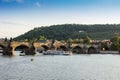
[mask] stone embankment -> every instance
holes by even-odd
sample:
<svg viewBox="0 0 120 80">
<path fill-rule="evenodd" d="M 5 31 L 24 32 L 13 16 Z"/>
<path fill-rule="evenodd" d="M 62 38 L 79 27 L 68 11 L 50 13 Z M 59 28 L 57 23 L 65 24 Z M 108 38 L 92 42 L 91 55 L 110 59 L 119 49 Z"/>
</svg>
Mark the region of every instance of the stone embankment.
<svg viewBox="0 0 120 80">
<path fill-rule="evenodd" d="M 100 54 L 119 54 L 119 51 L 100 51 Z"/>
</svg>

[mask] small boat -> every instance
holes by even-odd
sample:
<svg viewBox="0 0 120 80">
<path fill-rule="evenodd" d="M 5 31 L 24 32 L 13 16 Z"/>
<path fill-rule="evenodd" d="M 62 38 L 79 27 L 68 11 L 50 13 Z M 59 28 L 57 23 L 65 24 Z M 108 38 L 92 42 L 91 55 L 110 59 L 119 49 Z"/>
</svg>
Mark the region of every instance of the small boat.
<svg viewBox="0 0 120 80">
<path fill-rule="evenodd" d="M 22 53 L 24 53 L 24 51 L 19 52 Z"/>
<path fill-rule="evenodd" d="M 43 51 L 43 55 L 70 55 L 70 53 L 63 51 L 51 50 L 49 50 L 44 52 Z"/>
<path fill-rule="evenodd" d="M 20 53 L 19 55 L 21 56 L 25 56 L 25 53 Z"/>
<path fill-rule="evenodd" d="M 19 55 L 21 56 L 25 56 L 25 52 L 23 51 L 21 51 Z"/>
</svg>

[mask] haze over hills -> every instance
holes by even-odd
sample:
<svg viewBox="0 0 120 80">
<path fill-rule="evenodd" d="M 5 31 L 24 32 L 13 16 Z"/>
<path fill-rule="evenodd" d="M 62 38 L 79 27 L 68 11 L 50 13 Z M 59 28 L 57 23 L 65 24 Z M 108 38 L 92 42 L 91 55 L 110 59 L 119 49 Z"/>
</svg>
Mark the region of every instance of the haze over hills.
<svg viewBox="0 0 120 80">
<path fill-rule="evenodd" d="M 32 40 L 38 38 L 39 36 L 43 36 L 47 38 L 48 39 L 64 40 L 71 38 L 73 39 L 80 38 L 85 38 L 83 37 L 88 36 L 92 38 L 93 39 L 109 39 L 113 37 L 113 36 L 120 35 L 120 24 L 101 24 L 89 25 L 73 24 L 64 24 L 60 25 L 56 25 L 48 26 L 37 27 L 32 30 L 29 31 L 13 39 L 18 40 L 22 40 L 27 39 Z"/>
</svg>

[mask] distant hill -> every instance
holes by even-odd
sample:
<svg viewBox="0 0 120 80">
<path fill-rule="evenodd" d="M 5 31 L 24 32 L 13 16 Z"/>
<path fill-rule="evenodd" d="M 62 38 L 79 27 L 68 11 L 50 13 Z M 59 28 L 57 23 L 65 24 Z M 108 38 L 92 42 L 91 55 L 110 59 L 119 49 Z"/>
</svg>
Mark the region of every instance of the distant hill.
<svg viewBox="0 0 120 80">
<path fill-rule="evenodd" d="M 29 31 L 13 39 L 17 40 L 30 39 L 30 40 L 38 38 L 40 36 L 44 36 L 48 39 L 67 40 L 65 39 L 74 38 L 72 39 L 78 38 L 82 38 L 86 36 L 88 36 L 92 38 L 93 39 L 109 39 L 113 37 L 113 36 L 120 35 L 120 24 L 113 24 L 97 25 L 88 25 L 72 24 L 65 24 L 61 25 L 57 25 L 47 26 L 37 27 L 32 30 Z"/>
</svg>

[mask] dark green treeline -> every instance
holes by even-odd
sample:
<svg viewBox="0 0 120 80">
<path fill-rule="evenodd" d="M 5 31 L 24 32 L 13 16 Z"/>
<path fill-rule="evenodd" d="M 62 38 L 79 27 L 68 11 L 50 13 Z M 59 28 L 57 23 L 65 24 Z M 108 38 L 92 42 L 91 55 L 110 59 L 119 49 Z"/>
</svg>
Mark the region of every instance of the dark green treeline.
<svg viewBox="0 0 120 80">
<path fill-rule="evenodd" d="M 61 25 L 57 25 L 47 26 L 37 27 L 32 30 L 29 31 L 13 39 L 16 40 L 36 40 L 40 38 L 47 39 L 65 40 L 67 40 L 71 38 L 72 39 L 80 39 L 85 37 L 88 36 L 93 39 L 101 39 L 99 40 L 106 39 L 110 39 L 114 36 L 116 36 L 120 35 L 120 24 L 105 24 L 101 25 L 103 24 L 89 25 L 73 24 L 65 24 Z"/>
</svg>

